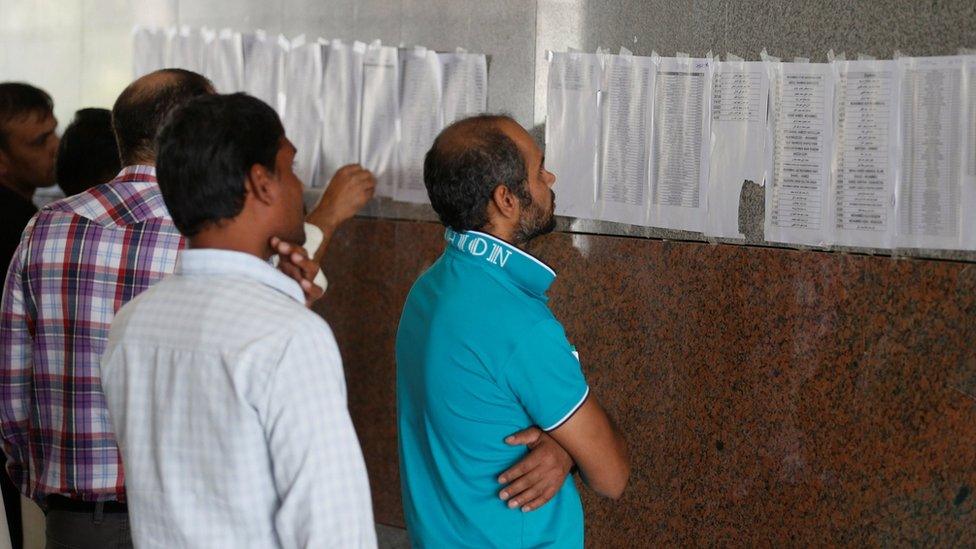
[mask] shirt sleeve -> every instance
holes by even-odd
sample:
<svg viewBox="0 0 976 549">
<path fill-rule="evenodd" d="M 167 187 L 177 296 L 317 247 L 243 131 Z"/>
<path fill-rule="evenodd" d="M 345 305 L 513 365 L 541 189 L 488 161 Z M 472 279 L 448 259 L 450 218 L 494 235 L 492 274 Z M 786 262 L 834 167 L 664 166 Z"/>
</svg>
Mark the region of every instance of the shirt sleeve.
<svg viewBox="0 0 976 549">
<path fill-rule="evenodd" d="M 561 325 L 553 318 L 538 324 L 528 332 L 507 363 L 502 373 L 502 380 L 521 403 L 529 416 L 542 430 L 551 431 L 563 424 L 586 400 L 589 390 L 574 349 L 567 339 Z"/>
<path fill-rule="evenodd" d="M 7 460 L 6 467 L 12 481 L 26 494 L 28 481 L 28 467 L 29 411 L 32 369 L 32 336 L 23 283 L 23 271 L 26 260 L 29 239 L 34 225 L 33 219 L 25 230 L 20 244 L 15 252 L 6 275 L 0 307 L 0 433 L 2 437 L 2 448 Z"/>
<path fill-rule="evenodd" d="M 319 322 L 293 333 L 270 380 L 268 403 L 264 422 L 272 462 L 274 479 L 281 504 L 275 515 L 276 531 L 284 547 L 327 547 L 356 548 L 377 546 L 366 469 L 355 431 L 346 406 L 346 392 L 341 360 L 333 335 L 324 323 Z"/>
</svg>

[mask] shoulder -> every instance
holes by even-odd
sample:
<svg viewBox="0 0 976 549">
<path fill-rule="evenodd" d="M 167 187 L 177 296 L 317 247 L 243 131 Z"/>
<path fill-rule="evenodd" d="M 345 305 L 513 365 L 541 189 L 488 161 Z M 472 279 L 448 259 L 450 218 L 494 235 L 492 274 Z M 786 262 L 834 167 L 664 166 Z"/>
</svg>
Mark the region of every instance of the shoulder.
<svg viewBox="0 0 976 549">
<path fill-rule="evenodd" d="M 125 181 L 115 180 L 91 188 L 79 194 L 46 205 L 41 212 L 56 212 L 84 219 L 95 224 L 107 226 L 123 226 L 155 219 L 170 220 L 157 184 L 149 181 Z"/>
<path fill-rule="evenodd" d="M 312 342 L 320 347 L 337 348 L 332 330 L 323 318 L 303 304 L 277 290 L 258 282 L 251 280 L 235 279 L 222 284 L 220 300 L 231 318 L 240 318 L 241 329 L 255 334 L 266 333 L 282 340 L 298 343 Z"/>
<path fill-rule="evenodd" d="M 523 346 L 529 348 L 556 351 L 564 351 L 571 352 L 572 346 L 568 340 L 564 328 L 560 322 L 550 313 L 547 318 L 538 318 L 524 329 L 525 338 Z"/>
</svg>

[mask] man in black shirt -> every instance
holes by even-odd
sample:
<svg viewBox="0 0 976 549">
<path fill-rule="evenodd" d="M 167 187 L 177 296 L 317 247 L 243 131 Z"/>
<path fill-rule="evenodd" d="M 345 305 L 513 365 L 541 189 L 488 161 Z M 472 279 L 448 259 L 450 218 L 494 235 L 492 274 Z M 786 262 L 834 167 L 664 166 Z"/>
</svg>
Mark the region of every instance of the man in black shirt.
<svg viewBox="0 0 976 549">
<path fill-rule="evenodd" d="M 4 82 L 0 84 L 0 276 L 5 281 L 9 264 L 18 245 L 24 228 L 37 210 L 31 201 L 36 189 L 53 185 L 55 181 L 55 159 L 60 139 L 55 132 L 57 125 L 51 97 L 42 90 L 24 83 Z M 4 504 L 14 549 L 22 547 L 22 538 L 19 490 L 14 486 L 3 468 L 0 478 Z"/>
</svg>

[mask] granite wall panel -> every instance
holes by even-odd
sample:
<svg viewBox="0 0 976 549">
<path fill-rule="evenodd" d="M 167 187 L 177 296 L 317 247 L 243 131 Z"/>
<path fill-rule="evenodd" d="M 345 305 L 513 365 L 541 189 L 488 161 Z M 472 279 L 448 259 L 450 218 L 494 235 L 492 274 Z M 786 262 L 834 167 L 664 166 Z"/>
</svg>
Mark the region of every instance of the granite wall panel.
<svg viewBox="0 0 976 549">
<path fill-rule="evenodd" d="M 588 545 L 601 547 L 673 544 L 976 544 L 976 309 L 976 265 L 959 262 L 907 259 L 636 238 L 558 233 L 538 240 L 530 249 L 560 273 L 550 293 L 551 304 L 577 348 L 594 392 L 625 432 L 632 450 L 633 476 L 626 495 L 618 502 L 601 500 L 584 489 Z M 331 323 L 344 356 L 351 409 L 367 460 L 378 522 L 402 527 L 396 447 L 394 338 L 401 307 L 412 282 L 443 250 L 441 226 L 430 222 L 355 219 L 338 233 L 324 262 L 331 288 L 317 310 Z"/>
</svg>

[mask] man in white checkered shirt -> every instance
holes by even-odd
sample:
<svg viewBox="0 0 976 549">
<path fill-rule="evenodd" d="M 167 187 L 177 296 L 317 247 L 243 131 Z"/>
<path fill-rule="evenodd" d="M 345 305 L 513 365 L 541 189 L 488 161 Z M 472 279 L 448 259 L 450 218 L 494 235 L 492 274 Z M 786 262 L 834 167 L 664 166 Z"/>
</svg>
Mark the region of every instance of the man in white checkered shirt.
<svg viewBox="0 0 976 549">
<path fill-rule="evenodd" d="M 238 94 L 197 98 L 175 113 L 160 134 L 157 161 L 158 184 L 177 229 L 189 240 L 189 249 L 182 252 L 175 273 L 135 298 L 116 314 L 101 370 L 102 382 L 123 458 L 133 539 L 137 547 L 375 547 L 376 543 L 366 470 L 348 410 L 339 348 L 326 322 L 305 307 L 302 287 L 269 264 L 272 238 L 303 242 L 302 184 L 291 170 L 295 151 L 273 109 L 256 99 Z"/>
</svg>

